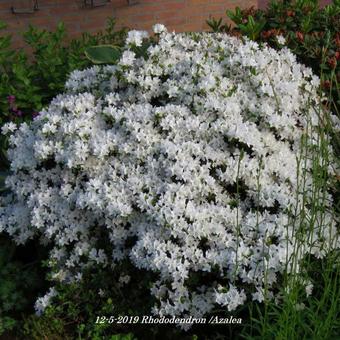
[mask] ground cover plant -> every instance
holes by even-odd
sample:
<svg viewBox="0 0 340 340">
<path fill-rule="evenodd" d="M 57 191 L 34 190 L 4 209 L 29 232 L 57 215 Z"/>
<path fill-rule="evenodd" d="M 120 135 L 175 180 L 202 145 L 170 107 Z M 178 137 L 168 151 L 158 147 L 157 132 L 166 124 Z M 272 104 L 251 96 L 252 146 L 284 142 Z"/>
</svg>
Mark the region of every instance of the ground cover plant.
<svg viewBox="0 0 340 340">
<path fill-rule="evenodd" d="M 56 286 L 36 302 L 37 313 L 80 315 L 80 308 L 53 307 L 53 302 L 62 299 L 63 290 L 89 282 L 108 306 L 118 313 L 138 314 L 147 311 L 156 315 L 201 317 L 219 313 L 233 313 L 240 315 L 247 305 L 266 306 L 269 300 L 297 311 L 311 294 L 316 299 L 318 293 L 313 290 L 314 278 L 307 263 L 334 265 L 339 242 L 331 185 L 336 182 L 335 157 L 328 132 L 331 125 L 337 129 L 340 121 L 322 105 L 323 94 L 319 92 L 319 80 L 310 69 L 298 63 L 294 55 L 287 49 L 277 51 L 248 40 L 244 41 L 221 34 L 198 33 L 170 35 L 162 25 L 155 25 L 157 43 L 148 39 L 146 32 L 130 31 L 124 51 L 116 65 L 94 67 L 72 73 L 66 84 L 66 92 L 58 96 L 29 124 L 6 124 L 2 132 L 9 135 L 11 172 L 6 182 L 11 191 L 2 201 L 0 226 L 20 244 L 34 237 L 50 247 L 50 279 Z M 243 336 L 274 336 L 260 324 L 243 331 Z M 337 310 L 329 314 L 329 328 L 319 330 L 321 336 L 333 335 Z M 123 297 L 133 293 L 132 301 L 119 304 L 118 291 Z M 292 335 L 287 327 L 283 327 L 281 338 Z M 78 332 L 94 332 L 81 325 Z M 315 329 L 302 329 L 305 334 L 314 334 Z M 95 315 L 88 303 L 85 313 Z M 271 311 L 259 309 L 267 319 Z M 281 324 L 289 324 L 292 320 L 286 319 Z M 299 298 L 294 298 L 294 292 L 299 292 Z M 333 290 L 327 287 L 328 297 Z M 333 301 L 339 298 L 335 291 Z"/>
</svg>

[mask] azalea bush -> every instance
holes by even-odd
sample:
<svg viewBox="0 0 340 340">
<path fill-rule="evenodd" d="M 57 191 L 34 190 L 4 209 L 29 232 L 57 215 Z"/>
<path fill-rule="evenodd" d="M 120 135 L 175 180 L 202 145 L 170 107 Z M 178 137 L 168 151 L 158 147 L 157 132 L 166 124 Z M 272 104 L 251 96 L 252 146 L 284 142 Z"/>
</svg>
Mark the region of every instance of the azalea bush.
<svg viewBox="0 0 340 340">
<path fill-rule="evenodd" d="M 329 120 L 337 128 L 340 122 L 319 104 L 323 95 L 318 92 L 319 78 L 308 68 L 298 63 L 295 56 L 286 48 L 277 51 L 248 40 L 242 40 L 222 34 L 197 33 L 185 34 L 170 34 L 162 25 L 155 25 L 155 31 L 158 42 L 151 45 L 142 57 L 135 53 L 148 42 L 146 32 L 129 31 L 123 54 L 116 65 L 97 66 L 81 71 L 74 71 L 66 82 L 66 92 L 57 96 L 30 124 L 6 123 L 2 132 L 9 136 L 9 157 L 12 174 L 5 181 L 11 193 L 2 199 L 0 214 L 0 230 L 9 233 L 19 245 L 36 238 L 51 248 L 49 262 L 51 280 L 60 285 L 78 283 L 90 270 L 107 269 L 122 287 L 137 279 L 136 272 L 147 272 L 151 302 L 150 313 L 160 316 L 202 317 L 221 308 L 233 312 L 249 301 L 281 300 L 283 287 L 291 278 L 310 295 L 314 289 L 303 264 L 306 257 L 323 258 L 340 246 L 333 210 L 333 197 L 328 185 L 335 181 L 334 156 L 325 127 Z M 58 291 L 52 287 L 46 296 L 37 300 L 36 309 L 40 315 L 56 296 Z M 325 198 L 322 206 L 315 204 L 315 194 Z"/>
<path fill-rule="evenodd" d="M 339 110 L 340 99 L 339 94 L 340 68 L 340 0 L 335 0 L 330 4 L 321 8 L 316 0 L 282 1 L 272 0 L 265 9 L 257 9 L 253 7 L 245 9 L 237 8 L 233 11 L 227 9 L 227 15 L 235 26 L 226 25 L 223 20 L 210 18 L 207 22 L 211 29 L 216 32 L 226 32 L 238 35 L 244 35 L 258 42 L 265 42 L 278 50 L 284 45 L 288 46 L 297 57 L 298 61 L 312 68 L 314 72 L 322 78 L 321 86 L 327 95 L 329 103 L 334 113 L 340 115 Z"/>
</svg>

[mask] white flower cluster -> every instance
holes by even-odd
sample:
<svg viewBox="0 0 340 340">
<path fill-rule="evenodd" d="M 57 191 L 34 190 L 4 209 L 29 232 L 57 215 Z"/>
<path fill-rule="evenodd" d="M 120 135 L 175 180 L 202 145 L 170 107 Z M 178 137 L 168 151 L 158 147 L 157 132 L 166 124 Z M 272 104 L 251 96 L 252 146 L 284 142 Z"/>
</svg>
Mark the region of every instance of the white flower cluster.
<svg viewBox="0 0 340 340">
<path fill-rule="evenodd" d="M 42 315 L 45 310 L 51 303 L 51 299 L 55 296 L 57 295 L 56 289 L 53 287 L 49 289 L 49 291 L 42 297 L 38 298 L 35 304 L 35 307 L 36 313 L 38 316 Z"/>
<path fill-rule="evenodd" d="M 133 30 L 128 32 L 128 35 L 125 43 L 133 45 L 138 46 L 138 47 L 142 45 L 144 39 L 147 39 L 149 36 L 147 31 L 141 31 Z"/>
<path fill-rule="evenodd" d="M 6 180 L 12 194 L 3 199 L 0 215 L 0 229 L 10 233 L 19 244 L 37 235 L 52 246 L 51 261 L 56 273 L 54 277 L 66 282 L 80 280 L 84 269 L 91 266 L 109 266 L 115 271 L 115 264 L 128 258 L 135 267 L 155 273 L 157 279 L 152 284 L 151 292 L 158 302 L 152 311 L 158 315 L 201 317 L 220 304 L 230 311 L 252 298 L 263 302 L 264 294 L 273 297 L 282 274 L 292 260 L 312 253 L 320 258 L 337 245 L 330 239 L 335 231 L 332 215 L 323 210 L 319 223 L 315 223 L 305 244 L 296 249 L 299 218 L 297 212 L 303 208 L 303 215 L 308 217 L 312 208 L 307 202 L 312 195 L 313 182 L 311 172 L 312 158 L 299 162 L 303 137 L 308 134 L 311 147 L 318 142 L 316 130 L 320 119 L 313 106 L 317 101 L 318 78 L 308 69 L 298 64 L 292 53 L 285 48 L 278 52 L 250 41 L 243 42 L 227 35 L 202 33 L 169 34 L 163 26 L 156 26 L 159 42 L 148 48 L 147 58 L 136 56 L 132 45 L 140 45 L 147 33 L 129 33 L 125 51 L 118 65 L 99 67 L 74 72 L 67 83 L 67 92 L 55 98 L 49 106 L 30 126 L 24 123 L 17 128 L 10 125 L 3 130 L 9 133 L 11 169 L 13 174 Z M 325 200 L 331 204 L 331 195 Z"/>
</svg>

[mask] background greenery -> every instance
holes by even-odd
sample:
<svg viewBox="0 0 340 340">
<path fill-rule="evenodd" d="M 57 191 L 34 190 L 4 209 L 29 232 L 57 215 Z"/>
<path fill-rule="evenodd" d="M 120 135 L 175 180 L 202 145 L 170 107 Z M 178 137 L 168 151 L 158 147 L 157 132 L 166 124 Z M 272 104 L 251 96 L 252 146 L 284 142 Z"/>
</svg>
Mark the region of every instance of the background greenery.
<svg viewBox="0 0 340 340">
<path fill-rule="evenodd" d="M 187 334 L 169 326 L 95 324 L 96 317 L 102 315 L 147 315 L 152 302 L 149 297 L 149 274 L 138 271 L 127 263 L 122 264 L 123 269 L 137 278 L 123 287 L 117 284 L 118 279 L 108 270 L 85 273 L 83 284 L 57 287 L 59 295 L 41 318 L 34 316 L 33 306 L 37 296 L 44 295 L 47 289 L 46 262 L 48 250 L 33 241 L 25 246 L 16 246 L 6 235 L 0 234 L 0 339 L 152 339 L 265 339 L 340 339 L 340 292 L 339 253 L 333 253 L 323 260 L 312 258 L 305 259 L 305 264 L 315 288 L 311 297 L 307 298 L 305 293 L 296 282 L 290 282 L 290 292 L 282 291 L 283 299 L 278 305 L 269 300 L 262 304 L 253 303 L 238 310 L 233 316 L 243 318 L 243 325 L 195 326 Z M 0 126 L 7 121 L 21 122 L 30 120 L 57 94 L 63 91 L 65 81 L 72 70 L 85 68 L 91 64 L 84 52 L 89 46 L 107 44 L 122 45 L 127 30 L 115 30 L 114 21 L 109 19 L 107 29 L 95 35 L 84 33 L 81 38 L 69 41 L 62 23 L 52 33 L 32 27 L 23 35 L 32 53 L 12 49 L 10 36 L 0 35 Z M 271 3 L 266 11 L 252 9 L 228 11 L 227 15 L 235 23 L 232 28 L 219 19 L 209 19 L 208 23 L 213 31 L 220 31 L 239 36 L 246 36 L 261 43 L 265 42 L 276 48 L 282 48 L 277 41 L 277 35 L 285 36 L 288 46 L 298 56 L 299 61 L 311 67 L 322 78 L 322 88 L 328 98 L 323 104 L 339 115 L 340 1 L 335 0 L 331 6 L 320 9 L 316 1 L 298 0 Z M 4 179 L 9 170 L 6 155 L 7 140 L 0 138 L 0 191 L 5 192 Z M 332 194 L 338 205 L 333 208 L 339 212 L 340 180 L 334 182 Z M 333 134 L 330 125 L 326 124 L 324 128 L 332 135 L 332 143 L 339 152 L 337 136 Z M 320 188 L 325 185 L 324 178 L 317 173 L 316 185 Z M 215 310 L 215 314 L 229 316 L 225 311 Z M 99 288 L 106 292 L 99 296 Z M 315 205 L 322 205 L 322 201 L 317 201 Z"/>
</svg>

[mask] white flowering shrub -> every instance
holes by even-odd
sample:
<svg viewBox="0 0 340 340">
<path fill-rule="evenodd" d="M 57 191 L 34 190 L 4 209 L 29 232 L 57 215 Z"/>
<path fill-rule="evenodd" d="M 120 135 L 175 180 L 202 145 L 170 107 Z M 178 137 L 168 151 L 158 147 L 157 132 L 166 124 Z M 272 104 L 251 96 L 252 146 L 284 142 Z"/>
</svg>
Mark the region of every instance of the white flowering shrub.
<svg viewBox="0 0 340 340">
<path fill-rule="evenodd" d="M 19 244 L 36 236 L 51 247 L 50 260 L 55 279 L 65 283 L 80 280 L 85 269 L 98 266 L 110 267 L 114 272 L 117 264 L 126 259 L 136 268 L 154 273 L 156 278 L 152 283 L 151 293 L 157 301 L 152 312 L 157 315 L 201 317 L 220 305 L 231 311 L 248 301 L 274 297 L 285 270 L 290 270 L 290 263 L 309 254 L 321 257 L 338 246 L 334 221 L 328 209 L 332 204 L 332 197 L 328 193 L 325 205 L 309 232 L 305 243 L 296 249 L 301 209 L 305 218 L 311 215 L 313 190 L 313 159 L 303 156 L 302 150 L 318 149 L 318 126 L 322 119 L 322 113 L 315 109 L 319 101 L 317 90 L 320 81 L 311 71 L 298 63 L 290 51 L 285 48 L 278 52 L 250 41 L 243 41 L 221 34 L 169 34 L 161 24 L 155 28 L 160 42 L 149 47 L 145 58 L 134 53 L 145 41 L 146 33 L 130 32 L 125 50 L 117 65 L 92 68 L 72 73 L 66 85 L 67 92 L 57 96 L 31 125 L 6 125 L 3 131 L 9 135 L 12 176 L 7 177 L 7 184 L 12 193 L 2 200 L 0 230 L 8 232 Z M 328 146 L 328 163 L 332 161 L 332 149 Z M 40 299 L 39 312 L 46 300 Z M 121 281 L 131 279 L 125 273 Z"/>
</svg>

